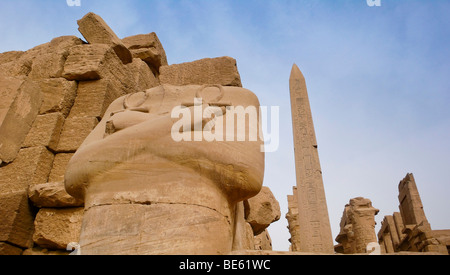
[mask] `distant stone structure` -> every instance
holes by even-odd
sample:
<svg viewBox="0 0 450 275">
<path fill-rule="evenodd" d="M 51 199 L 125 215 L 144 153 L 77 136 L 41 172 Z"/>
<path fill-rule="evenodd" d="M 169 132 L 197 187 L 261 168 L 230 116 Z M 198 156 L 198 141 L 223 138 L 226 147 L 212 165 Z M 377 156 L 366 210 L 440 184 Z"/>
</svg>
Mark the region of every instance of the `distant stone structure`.
<svg viewBox="0 0 450 275">
<path fill-rule="evenodd" d="M 335 246 L 335 251 L 339 253 L 348 254 L 367 253 L 367 246 L 371 243 L 377 243 L 377 237 L 375 233 L 375 215 L 378 215 L 379 210 L 373 207 L 372 202 L 368 199 L 360 197 L 349 200 L 351 201 L 347 205 L 346 204 L 340 225 L 340 232 L 336 239 L 339 245 Z"/>
<path fill-rule="evenodd" d="M 290 244 L 291 243 L 290 247 L 290 251 L 300 251 L 300 246 L 299 248 L 300 240 L 300 226 L 298 221 L 299 217 L 298 206 L 299 208 L 298 199 L 298 194 L 297 187 L 293 186 L 293 195 L 288 195 L 288 213 L 286 214 L 286 218 L 288 222 L 288 227 L 291 237 L 289 240 Z"/>
<path fill-rule="evenodd" d="M 370 200 L 360 197 L 352 199 L 345 207 L 340 226 L 340 231 L 335 240 L 339 243 L 333 247 L 331 237 L 331 232 L 321 171 L 317 148 L 317 144 L 305 80 L 299 68 L 294 64 L 291 74 L 290 81 L 292 113 L 297 184 L 293 189 L 293 195 L 288 195 L 288 212 L 286 216 L 291 237 L 289 241 L 291 242 L 290 250 L 292 254 L 302 253 L 317 254 L 323 253 L 328 254 L 364 254 L 377 253 L 418 254 L 422 253 L 435 254 L 448 254 L 447 250 L 450 246 L 450 230 L 432 230 L 426 218 L 414 178 L 412 174 L 408 174 L 399 184 L 400 213 L 385 217 L 377 239 L 375 231 L 375 216 L 380 211 L 373 207 Z"/>
<path fill-rule="evenodd" d="M 378 214 L 379 210 L 373 207 L 370 200 L 361 197 L 350 200 L 350 203 L 346 205 L 340 224 L 340 232 L 336 239 L 338 243 L 335 247 L 336 253 L 349 254 L 368 254 L 367 247 L 373 247 L 372 244 L 379 243 L 379 254 L 391 254 L 418 255 L 422 254 L 435 255 L 443 254 L 447 255 L 450 248 L 450 230 L 432 230 L 424 211 L 423 206 L 413 174 L 408 173 L 405 177 L 399 184 L 399 207 L 400 211 L 384 217 L 378 234 L 375 234 L 375 221 L 374 217 Z"/>
<path fill-rule="evenodd" d="M 0 54 L 0 254 L 13 255 L 58 255 L 71 253 L 65 249 L 81 241 L 80 236 L 90 238 L 96 234 L 106 236 L 117 229 L 132 241 L 138 222 L 130 213 L 143 213 L 152 208 L 162 210 L 159 222 L 160 230 L 151 233 L 167 234 L 166 238 L 187 239 L 189 226 L 200 221 L 214 223 L 215 218 L 202 215 L 202 211 L 208 211 L 219 220 L 225 221 L 226 226 L 211 227 L 209 236 L 210 250 L 174 246 L 164 252 L 170 246 L 162 246 L 158 249 L 140 246 L 128 250 L 113 246 L 106 250 L 97 250 L 84 243 L 86 253 L 123 254 L 205 253 L 210 254 L 226 254 L 232 251 L 271 250 L 271 240 L 266 228 L 280 217 L 278 201 L 266 190 L 257 195 L 261 188 L 264 158 L 257 153 L 249 166 L 240 172 L 241 177 L 249 179 L 242 184 L 255 183 L 251 188 L 241 192 L 218 188 L 216 172 L 233 177 L 230 168 L 238 169 L 234 162 L 209 162 L 202 158 L 196 162 L 205 164 L 205 169 L 180 179 L 193 184 L 209 181 L 213 183 L 203 186 L 217 191 L 206 193 L 189 191 L 189 185 L 179 184 L 177 190 L 154 189 L 158 194 L 149 195 L 153 191 L 144 192 L 137 186 L 128 192 L 118 192 L 109 197 L 90 186 L 87 199 L 82 187 L 71 190 L 72 196 L 64 189 L 68 165 L 75 154 L 83 155 L 82 144 L 94 140 L 97 133 L 111 137 L 125 125 L 130 126 L 134 119 L 106 124 L 111 116 L 109 108 L 118 104 L 138 111 L 134 106 L 141 95 L 149 95 L 150 107 L 161 104 L 164 94 L 175 100 L 180 88 L 187 96 L 205 85 L 213 85 L 207 93 L 217 93 L 217 87 L 222 87 L 226 94 L 241 94 L 234 103 L 238 104 L 248 99 L 257 100 L 251 92 L 243 88 L 235 60 L 229 57 L 211 58 L 180 64 L 169 65 L 163 46 L 155 33 L 143 34 L 119 39 L 99 15 L 89 13 L 78 21 L 79 29 L 85 40 L 72 36 L 57 37 L 50 42 L 24 52 L 8 52 Z M 197 206 L 197 216 L 187 214 L 195 205 L 181 207 L 168 211 L 167 205 L 154 203 L 159 199 L 162 203 L 164 191 L 174 198 L 203 201 L 204 207 Z M 105 213 L 118 226 L 98 224 Z M 226 207 L 219 210 L 210 206 L 223 196 Z M 227 249 L 215 248 L 213 243 L 223 239 Z M 210 158 L 220 158 L 220 154 L 209 153 Z M 245 150 L 239 150 L 241 165 Z M 111 205 L 101 205 L 109 199 L 114 200 Z M 129 205 L 120 205 L 120 201 L 127 201 Z M 149 196 L 142 201 L 138 195 Z M 173 165 L 182 168 L 174 159 Z M 138 167 L 132 167 L 131 171 L 137 172 Z M 161 94 L 161 87 L 168 90 Z M 121 104 L 126 98 L 129 104 Z M 114 155 L 117 161 L 121 153 Z M 67 175 L 73 177 L 73 169 Z M 171 101 L 166 97 L 163 104 Z M 167 228 L 172 220 L 172 229 Z M 226 210 L 229 214 L 218 214 Z M 122 172 L 117 166 L 115 172 Z M 201 153 L 191 156 L 201 157 Z M 222 236 L 221 231 L 229 232 Z M 248 174 L 251 169 L 256 172 Z"/>
<path fill-rule="evenodd" d="M 405 177 L 399 184 L 399 206 L 400 212 L 395 212 L 393 215 L 385 216 L 382 222 L 382 226 L 378 234 L 379 242 L 384 253 L 391 253 L 407 251 L 412 252 L 433 252 L 447 255 L 450 248 L 450 230 L 432 230 L 431 226 L 426 217 L 416 183 L 412 173 L 408 173 Z"/>
<path fill-rule="evenodd" d="M 293 192 L 298 192 L 293 197 L 289 197 L 290 207 L 294 206 L 293 210 L 289 210 L 288 220 L 290 220 L 289 227 L 291 234 L 292 251 L 315 253 L 333 253 L 333 243 L 329 218 L 320 164 L 314 127 L 305 80 L 299 68 L 294 64 L 292 70 L 290 78 L 290 92 L 292 108 L 292 113 L 294 140 L 295 160 L 297 187 Z"/>
</svg>

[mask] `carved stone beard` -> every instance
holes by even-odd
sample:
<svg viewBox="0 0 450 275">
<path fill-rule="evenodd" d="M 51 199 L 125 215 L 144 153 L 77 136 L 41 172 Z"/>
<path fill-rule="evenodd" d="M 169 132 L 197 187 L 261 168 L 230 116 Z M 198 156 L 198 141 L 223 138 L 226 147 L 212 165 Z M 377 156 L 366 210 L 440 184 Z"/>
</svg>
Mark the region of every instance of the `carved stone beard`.
<svg viewBox="0 0 450 275">
<path fill-rule="evenodd" d="M 85 199 L 85 214 L 80 242 L 83 253 L 92 254 L 225 254 L 231 251 L 236 231 L 236 204 L 257 194 L 262 186 L 264 167 L 264 154 L 260 150 L 261 141 L 253 142 L 174 142 L 170 136 L 173 120 L 170 116 L 170 109 L 185 102 L 192 101 L 201 86 L 161 86 L 147 91 L 116 100 L 108 109 L 105 116 L 79 149 L 69 163 L 66 175 L 66 189 L 72 196 Z M 223 99 L 235 99 L 237 95 L 242 105 L 259 104 L 254 94 L 245 89 L 226 87 Z"/>
</svg>

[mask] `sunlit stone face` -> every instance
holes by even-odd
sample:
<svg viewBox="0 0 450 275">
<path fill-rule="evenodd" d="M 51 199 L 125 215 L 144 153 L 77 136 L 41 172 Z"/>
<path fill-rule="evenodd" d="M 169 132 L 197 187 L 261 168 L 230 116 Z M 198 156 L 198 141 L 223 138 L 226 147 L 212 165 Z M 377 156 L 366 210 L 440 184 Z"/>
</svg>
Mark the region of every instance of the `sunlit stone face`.
<svg viewBox="0 0 450 275">
<path fill-rule="evenodd" d="M 249 137 L 251 132 L 259 129 L 259 114 L 248 114 L 243 126 L 237 117 L 234 121 L 227 119 L 234 107 L 250 110 L 259 108 L 258 98 L 250 91 L 242 88 L 215 86 L 178 86 L 164 85 L 146 91 L 119 98 L 110 105 L 102 120 L 88 137 L 72 158 L 66 172 L 66 189 L 73 196 L 85 199 L 86 212 L 83 224 L 82 242 L 92 244 L 106 237 L 94 225 L 102 213 L 111 213 L 110 222 L 105 221 L 101 227 L 117 227 L 112 222 L 124 208 L 144 207 L 143 216 L 152 216 L 155 206 L 164 207 L 157 213 L 172 213 L 175 223 L 184 223 L 193 214 L 206 218 L 199 223 L 210 225 L 205 227 L 194 224 L 188 226 L 200 231 L 203 239 L 190 238 L 187 245 L 177 248 L 182 250 L 188 246 L 195 250 L 183 251 L 192 255 L 200 251 L 208 254 L 225 253 L 231 249 L 236 203 L 256 195 L 262 187 L 264 171 L 264 154 L 261 150 L 262 140 Z M 174 245 L 169 239 L 162 245 L 152 246 L 150 238 L 142 244 L 143 253 L 173 253 Z M 228 128 L 228 136 L 224 138 L 208 139 L 216 130 L 225 132 Z M 188 213 L 170 210 L 175 209 L 177 204 L 196 208 Z M 136 232 L 149 230 L 146 218 Z M 91 252 L 100 251 L 104 245 L 91 245 Z M 220 251 L 208 251 L 212 241 Z M 166 216 L 157 221 L 163 224 L 168 223 Z M 132 238 L 136 246 L 141 247 L 140 241 Z M 215 234 L 223 235 L 222 240 L 216 240 Z M 144 235 L 157 237 L 156 231 Z M 216 227 L 216 232 L 202 232 Z M 118 230 L 109 228 L 110 233 Z"/>
<path fill-rule="evenodd" d="M 253 141 L 249 141 L 248 134 L 260 127 L 247 119 L 245 125 L 246 131 L 238 131 L 239 123 L 235 120 L 236 125 L 232 125 L 235 138 L 222 141 L 195 141 L 194 137 L 197 124 L 201 132 L 214 115 L 204 119 L 205 110 L 209 107 L 219 108 L 224 115 L 221 121 L 223 129 L 227 129 L 226 110 L 229 106 L 259 107 L 258 98 L 250 91 L 242 88 L 230 87 L 223 87 L 221 92 L 218 87 L 186 86 L 180 87 L 168 85 L 164 85 L 142 92 L 122 97 L 113 102 L 107 110 L 103 119 L 88 137 L 76 153 L 69 165 L 66 186 L 74 195 L 80 197 L 92 177 L 109 170 L 111 166 L 147 156 L 156 156 L 192 168 L 195 172 L 218 179 L 223 188 L 229 189 L 238 188 L 244 198 L 235 198 L 239 201 L 257 192 L 262 181 L 264 165 L 264 154 L 260 152 L 262 142 L 259 138 Z M 175 130 L 192 134 L 192 141 L 173 141 L 174 124 L 186 121 L 185 117 L 172 117 L 172 111 L 183 106 L 191 113 L 191 122 Z M 194 102 L 200 96 L 203 103 L 200 109 L 204 112 L 196 117 Z M 238 135 L 243 133 L 248 137 L 243 141 Z M 83 175 L 83 185 L 76 184 Z"/>
</svg>

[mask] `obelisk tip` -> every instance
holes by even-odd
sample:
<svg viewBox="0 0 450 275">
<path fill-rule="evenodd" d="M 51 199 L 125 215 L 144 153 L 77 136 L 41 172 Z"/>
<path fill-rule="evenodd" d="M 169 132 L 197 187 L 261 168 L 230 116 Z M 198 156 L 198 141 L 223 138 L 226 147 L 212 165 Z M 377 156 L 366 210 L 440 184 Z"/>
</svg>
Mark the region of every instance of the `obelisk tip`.
<svg viewBox="0 0 450 275">
<path fill-rule="evenodd" d="M 298 66 L 294 63 L 292 67 L 291 74 L 291 78 L 294 77 L 304 78 L 302 73 Z"/>
</svg>

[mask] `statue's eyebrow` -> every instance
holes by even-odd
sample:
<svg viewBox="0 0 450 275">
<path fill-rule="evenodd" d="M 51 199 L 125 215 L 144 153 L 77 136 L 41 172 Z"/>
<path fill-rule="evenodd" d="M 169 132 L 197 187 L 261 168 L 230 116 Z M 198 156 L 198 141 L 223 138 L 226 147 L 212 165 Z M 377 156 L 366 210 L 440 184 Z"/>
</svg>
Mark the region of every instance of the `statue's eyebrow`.
<svg viewBox="0 0 450 275">
<path fill-rule="evenodd" d="M 110 115 L 111 117 L 118 113 L 124 112 L 128 110 L 129 111 L 137 111 L 147 113 L 149 113 L 149 108 L 147 107 L 140 107 L 141 105 L 145 103 L 145 102 L 148 98 L 148 94 L 145 92 L 144 91 L 144 96 L 138 103 L 133 106 L 130 105 L 129 99 L 132 95 L 136 95 L 134 94 L 130 94 L 126 95 L 123 101 L 123 109 L 121 110 L 115 111 L 110 113 Z"/>
<path fill-rule="evenodd" d="M 135 109 L 135 108 L 140 106 L 145 103 L 145 102 L 148 98 L 148 94 L 145 92 L 144 91 L 144 96 L 138 103 L 133 106 L 130 106 L 129 99 L 132 95 L 136 95 L 134 94 L 129 94 L 124 98 L 123 105 L 124 109 Z"/>
</svg>

